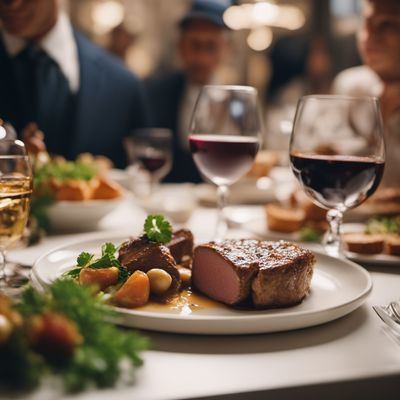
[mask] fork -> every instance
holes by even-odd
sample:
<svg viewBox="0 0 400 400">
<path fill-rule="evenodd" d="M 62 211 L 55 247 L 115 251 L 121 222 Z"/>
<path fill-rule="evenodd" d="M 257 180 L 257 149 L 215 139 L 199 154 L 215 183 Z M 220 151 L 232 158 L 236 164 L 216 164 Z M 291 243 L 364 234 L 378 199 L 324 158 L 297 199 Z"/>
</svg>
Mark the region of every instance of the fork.
<svg viewBox="0 0 400 400">
<path fill-rule="evenodd" d="M 386 331 L 396 342 L 400 344 L 400 304 L 397 302 L 392 302 L 385 306 L 374 306 L 372 307 L 377 314 L 380 318 L 385 324 L 388 329 Z"/>
</svg>

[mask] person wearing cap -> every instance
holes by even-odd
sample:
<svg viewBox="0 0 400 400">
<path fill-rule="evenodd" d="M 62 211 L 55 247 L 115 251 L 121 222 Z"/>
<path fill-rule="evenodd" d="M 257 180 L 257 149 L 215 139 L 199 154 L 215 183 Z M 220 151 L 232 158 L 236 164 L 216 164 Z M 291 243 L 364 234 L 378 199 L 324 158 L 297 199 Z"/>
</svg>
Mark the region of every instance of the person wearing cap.
<svg viewBox="0 0 400 400">
<path fill-rule="evenodd" d="M 381 107 L 385 129 L 386 153 L 385 171 L 382 179 L 380 189 L 395 187 L 400 195 L 400 54 L 400 2 L 396 0 L 363 0 L 363 7 L 362 22 L 358 34 L 358 44 L 364 65 L 348 69 L 341 72 L 334 81 L 332 91 L 337 94 L 351 95 L 356 96 L 366 95 L 379 97 L 381 101 Z"/>
<path fill-rule="evenodd" d="M 122 141 L 133 129 L 149 126 L 149 114 L 144 90 L 138 79 L 124 67 L 118 59 L 93 44 L 73 28 L 62 6 L 62 0 L 0 0 L 0 19 L 3 28 L 0 32 L 0 117 L 14 125 L 20 137 L 28 123 L 35 122 L 45 135 L 45 141 L 49 152 L 73 159 L 81 152 L 88 152 L 109 157 L 118 168 L 126 165 L 126 157 Z"/>
<path fill-rule="evenodd" d="M 208 84 L 216 83 L 216 71 L 224 59 L 227 44 L 226 29 L 223 19 L 223 13 L 230 4 L 225 0 L 194 0 L 187 14 L 180 20 L 179 26 L 180 32 L 178 48 L 182 64 L 182 69 L 164 75 L 151 77 L 147 82 L 147 86 L 151 106 L 153 121 L 157 127 L 172 129 L 174 136 L 174 160 L 172 169 L 166 180 L 170 182 L 200 182 L 201 178 L 193 162 L 189 149 L 188 138 L 190 119 L 196 100 L 202 86 Z"/>
</svg>

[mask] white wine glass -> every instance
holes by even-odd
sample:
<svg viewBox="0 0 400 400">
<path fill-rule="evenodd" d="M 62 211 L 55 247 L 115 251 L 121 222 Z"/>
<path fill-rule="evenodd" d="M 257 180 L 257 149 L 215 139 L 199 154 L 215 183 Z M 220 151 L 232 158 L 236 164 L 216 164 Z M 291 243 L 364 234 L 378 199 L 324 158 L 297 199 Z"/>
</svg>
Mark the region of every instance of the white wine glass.
<svg viewBox="0 0 400 400">
<path fill-rule="evenodd" d="M 7 290 L 9 286 L 6 276 L 6 264 L 7 266 L 6 252 L 9 247 L 21 239 L 28 220 L 29 212 L 30 199 L 32 191 L 32 174 L 30 162 L 23 142 L 18 140 L 0 140 L 0 258 L 0 283 L 3 290 Z"/>
<path fill-rule="evenodd" d="M 329 229 L 324 238 L 324 247 L 328 254 L 337 257 L 342 256 L 342 249 L 340 235 L 343 213 L 347 210 L 358 206 L 374 193 L 378 186 L 382 177 L 385 163 L 385 150 L 382 119 L 378 99 L 373 97 L 350 97 L 334 95 L 313 95 L 302 97 L 298 102 L 290 144 L 290 161 L 293 172 L 304 190 L 316 204 L 328 210 L 327 217 Z"/>
<path fill-rule="evenodd" d="M 227 202 L 228 190 L 229 186 L 236 182 L 248 172 L 252 165 L 260 146 L 262 130 L 262 125 L 256 89 L 248 86 L 207 85 L 202 88 L 196 103 L 191 120 L 189 136 L 190 147 L 194 161 L 201 174 L 217 186 L 218 206 L 218 215 L 215 236 L 216 240 L 224 239 L 227 232 L 227 225 L 224 213 L 224 208 Z"/>
</svg>

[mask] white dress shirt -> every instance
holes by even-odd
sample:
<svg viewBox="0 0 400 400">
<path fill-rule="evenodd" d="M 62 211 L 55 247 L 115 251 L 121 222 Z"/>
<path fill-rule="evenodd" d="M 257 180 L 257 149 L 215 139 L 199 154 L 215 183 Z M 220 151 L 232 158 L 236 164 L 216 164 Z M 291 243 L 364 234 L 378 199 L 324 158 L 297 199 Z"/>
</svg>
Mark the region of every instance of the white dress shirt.
<svg viewBox="0 0 400 400">
<path fill-rule="evenodd" d="M 60 12 L 59 16 L 56 23 L 50 31 L 38 42 L 38 46 L 47 53 L 60 68 L 68 82 L 71 93 L 76 93 L 79 89 L 80 77 L 78 51 L 74 37 L 72 27 L 68 17 L 64 12 Z M 26 40 L 17 37 L 4 30 L 2 32 L 3 40 L 6 50 L 10 56 L 14 57 L 24 49 L 27 43 Z"/>
</svg>

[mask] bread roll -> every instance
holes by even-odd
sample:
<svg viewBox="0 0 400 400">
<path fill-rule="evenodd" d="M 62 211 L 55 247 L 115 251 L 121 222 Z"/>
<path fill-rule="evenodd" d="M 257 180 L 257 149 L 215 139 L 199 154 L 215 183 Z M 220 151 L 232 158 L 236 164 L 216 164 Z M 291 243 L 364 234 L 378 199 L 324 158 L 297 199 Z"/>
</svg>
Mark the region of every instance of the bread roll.
<svg viewBox="0 0 400 400">
<path fill-rule="evenodd" d="M 288 208 L 274 203 L 266 206 L 266 216 L 267 226 L 269 230 L 274 231 L 289 233 L 295 232 L 301 229 L 305 221 L 305 214 L 302 209 L 298 209 Z"/>
<path fill-rule="evenodd" d="M 342 236 L 344 243 L 349 251 L 356 253 L 365 254 L 374 254 L 381 253 L 383 250 L 385 241 L 383 235 L 377 234 L 368 234 L 362 233 L 356 232 L 358 233 L 347 233 Z"/>
</svg>

